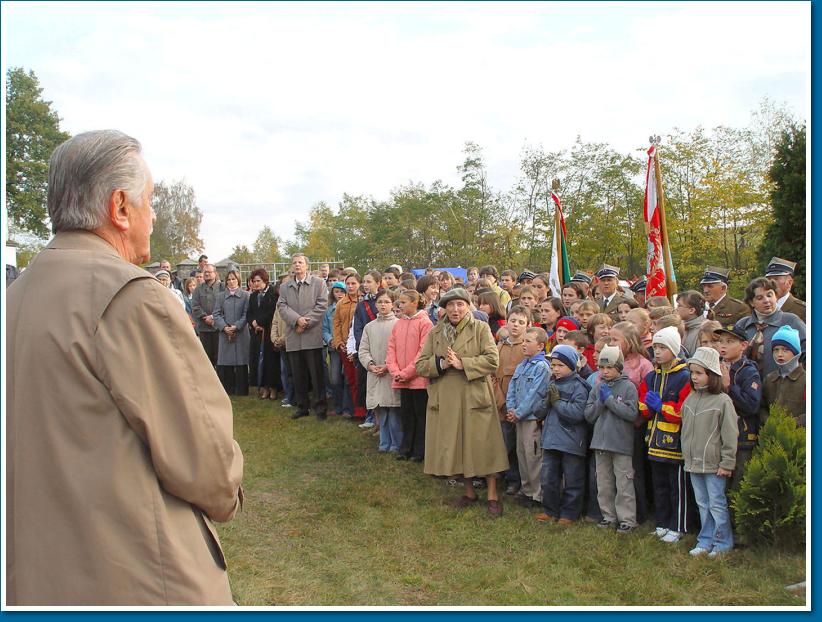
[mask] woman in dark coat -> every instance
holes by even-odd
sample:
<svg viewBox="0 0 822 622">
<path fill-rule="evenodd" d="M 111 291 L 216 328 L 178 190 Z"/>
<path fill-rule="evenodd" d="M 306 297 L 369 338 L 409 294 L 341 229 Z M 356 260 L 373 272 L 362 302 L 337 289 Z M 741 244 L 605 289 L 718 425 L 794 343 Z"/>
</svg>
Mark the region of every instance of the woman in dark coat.
<svg viewBox="0 0 822 622">
<path fill-rule="evenodd" d="M 253 291 L 248 305 L 247 320 L 251 335 L 249 354 L 249 381 L 252 386 L 258 386 L 258 394 L 261 399 L 277 399 L 278 391 L 282 389 L 280 377 L 280 361 L 279 354 L 274 349 L 270 339 L 270 329 L 276 307 L 278 296 L 274 286 L 270 285 L 268 272 L 261 267 L 251 272 L 250 281 Z M 258 384 L 259 369 L 258 362 L 261 347 L 263 351 L 263 358 L 262 381 Z"/>
</svg>

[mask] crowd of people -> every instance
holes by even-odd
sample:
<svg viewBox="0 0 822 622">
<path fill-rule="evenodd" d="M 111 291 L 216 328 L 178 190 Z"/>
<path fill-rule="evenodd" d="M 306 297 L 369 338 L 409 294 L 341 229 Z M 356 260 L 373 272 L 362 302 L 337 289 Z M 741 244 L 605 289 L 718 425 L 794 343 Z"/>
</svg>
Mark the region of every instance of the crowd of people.
<svg viewBox="0 0 822 622">
<path fill-rule="evenodd" d="M 211 264 L 203 263 L 201 284 L 181 285 L 194 326 L 228 394 L 246 396 L 253 385 L 259 396 L 295 408 L 291 418 L 342 416 L 378 438 L 378 451 L 424 465 L 424 471 L 464 488 L 454 505 L 464 508 L 477 502 L 479 489 L 486 488 L 488 513 L 501 516 L 503 492 L 524 506 L 540 508 L 535 520 L 566 525 L 582 518 L 626 534 L 651 517 L 655 535 L 665 542 L 678 542 L 687 531 L 699 531 L 693 555 L 718 555 L 734 547 L 726 491 L 738 486 L 771 404 L 780 404 L 805 426 L 805 303 L 791 295 L 795 263 L 774 257 L 762 276 L 747 284 L 744 302 L 728 296 L 729 270 L 707 266 L 697 289 L 680 292 L 672 301 L 658 295 L 645 300 L 645 280 L 620 285 L 618 267 L 605 264 L 593 275 L 581 270 L 553 297 L 548 274 L 471 267 L 464 281 L 446 271 L 430 270 L 418 278 L 394 264 L 383 271 L 333 268 L 326 264 L 310 273 L 305 255 L 295 254 L 291 270 L 272 281 L 265 269 L 254 270 L 243 289 L 238 271 L 230 269 L 221 285 Z M 173 288 L 167 274 L 160 281 Z"/>
</svg>

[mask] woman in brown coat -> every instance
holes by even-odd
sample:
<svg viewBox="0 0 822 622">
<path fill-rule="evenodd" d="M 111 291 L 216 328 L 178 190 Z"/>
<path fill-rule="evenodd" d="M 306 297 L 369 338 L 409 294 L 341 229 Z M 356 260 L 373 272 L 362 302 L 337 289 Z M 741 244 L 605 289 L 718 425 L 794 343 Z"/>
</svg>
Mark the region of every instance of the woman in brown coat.
<svg viewBox="0 0 822 622">
<path fill-rule="evenodd" d="M 491 377 L 498 367 L 498 352 L 488 324 L 474 319 L 470 311 L 470 297 L 463 288 L 453 288 L 440 299 L 440 306 L 445 308 L 446 316 L 430 331 L 416 364 L 417 374 L 430 378 L 426 423 L 426 445 L 424 471 L 429 474 L 447 476 L 463 475 L 465 495 L 453 503 L 457 507 L 467 507 L 478 500 L 473 485 L 473 477 L 485 477 L 487 481 L 488 511 L 493 516 L 502 515 L 502 507 L 497 494 L 496 475 L 508 468 L 508 461 L 496 409 Z"/>
</svg>

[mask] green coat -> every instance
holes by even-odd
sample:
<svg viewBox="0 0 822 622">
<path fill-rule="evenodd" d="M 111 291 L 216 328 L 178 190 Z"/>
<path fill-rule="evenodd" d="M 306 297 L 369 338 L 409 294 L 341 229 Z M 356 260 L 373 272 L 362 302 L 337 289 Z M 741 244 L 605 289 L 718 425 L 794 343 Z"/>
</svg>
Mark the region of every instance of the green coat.
<svg viewBox="0 0 822 622">
<path fill-rule="evenodd" d="M 449 368 L 442 374 L 437 370 L 436 357 L 445 357 L 448 347 L 443 336 L 444 329 L 448 322 L 446 317 L 430 331 L 415 365 L 418 374 L 429 379 L 426 424 L 424 473 L 436 475 L 463 475 L 467 477 L 491 475 L 506 470 L 509 466 L 499 420 L 497 416 L 491 378 L 498 366 L 498 351 L 488 324 L 472 318 L 469 311 L 468 321 L 457 337 L 452 347 L 463 362 L 464 370 Z"/>
</svg>

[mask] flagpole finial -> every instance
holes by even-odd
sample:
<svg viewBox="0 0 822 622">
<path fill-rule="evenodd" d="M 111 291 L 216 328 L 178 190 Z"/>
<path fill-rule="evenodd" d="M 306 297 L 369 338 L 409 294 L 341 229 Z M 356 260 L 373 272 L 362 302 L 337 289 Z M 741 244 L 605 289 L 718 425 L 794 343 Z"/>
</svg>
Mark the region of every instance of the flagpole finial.
<svg viewBox="0 0 822 622">
<path fill-rule="evenodd" d="M 658 147 L 661 143 L 661 139 L 659 135 L 651 135 L 649 138 L 649 142 L 653 145 Z"/>
<path fill-rule="evenodd" d="M 554 178 L 551 183 L 552 191 L 557 192 L 560 188 L 560 182 L 558 178 Z"/>
</svg>

